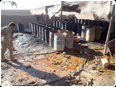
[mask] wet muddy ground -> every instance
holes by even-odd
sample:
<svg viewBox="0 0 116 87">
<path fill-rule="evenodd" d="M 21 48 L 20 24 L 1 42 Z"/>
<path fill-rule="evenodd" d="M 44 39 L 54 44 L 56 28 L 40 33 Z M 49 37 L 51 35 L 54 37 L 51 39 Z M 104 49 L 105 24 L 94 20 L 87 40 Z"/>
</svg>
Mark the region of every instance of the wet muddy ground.
<svg viewBox="0 0 116 87">
<path fill-rule="evenodd" d="M 14 51 L 14 58 L 18 59 L 17 60 L 17 62 L 15 61 L 10 61 L 2 62 L 1 65 L 1 82 L 4 86 L 5 82 L 9 82 L 10 85 L 42 85 L 42 83 L 52 82 L 48 84 L 45 84 L 45 86 L 67 86 L 65 85 L 72 86 L 113 86 L 115 83 L 115 58 L 111 59 L 110 57 L 102 54 L 104 48 L 104 44 L 101 44 L 93 42 L 87 42 L 81 41 L 78 43 L 75 42 L 74 44 L 74 48 L 73 49 L 69 49 L 65 48 L 64 52 L 55 52 L 52 47 L 50 47 L 42 41 L 30 34 L 19 33 L 14 35 L 14 39 L 13 44 L 14 42 L 14 47 L 16 51 Z M 101 58 L 105 58 L 104 57 L 109 59 L 111 64 L 109 68 L 104 68 L 102 67 Z M 10 59 L 9 58 L 9 53 L 7 50 L 6 54 L 6 58 Z M 84 63 L 84 67 L 81 67 Z M 86 60 L 87 60 L 86 64 L 85 62 Z M 57 80 L 59 81 L 54 81 Z"/>
</svg>

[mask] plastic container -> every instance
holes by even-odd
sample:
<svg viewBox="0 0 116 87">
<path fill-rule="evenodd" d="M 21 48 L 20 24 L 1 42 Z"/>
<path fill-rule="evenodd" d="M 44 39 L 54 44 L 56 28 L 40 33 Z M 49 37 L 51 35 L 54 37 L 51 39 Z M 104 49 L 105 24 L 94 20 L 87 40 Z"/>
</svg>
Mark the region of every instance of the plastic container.
<svg viewBox="0 0 116 87">
<path fill-rule="evenodd" d="M 74 42 L 79 42 L 80 40 L 80 36 L 74 36 Z"/>
</svg>

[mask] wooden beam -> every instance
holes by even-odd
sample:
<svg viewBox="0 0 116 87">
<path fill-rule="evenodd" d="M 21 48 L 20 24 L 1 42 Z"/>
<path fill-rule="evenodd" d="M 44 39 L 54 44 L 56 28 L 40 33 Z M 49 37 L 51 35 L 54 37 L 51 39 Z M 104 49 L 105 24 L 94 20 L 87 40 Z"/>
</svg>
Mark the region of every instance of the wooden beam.
<svg viewBox="0 0 116 87">
<path fill-rule="evenodd" d="M 61 1 L 61 11 L 60 22 L 60 29 L 62 26 L 62 11 L 63 5 L 63 1 Z"/>
<path fill-rule="evenodd" d="M 45 20 L 45 25 L 47 21 L 47 12 L 44 13 L 46 13 Z M 45 7 L 46 12 L 47 11 L 47 7 Z"/>
<path fill-rule="evenodd" d="M 111 15 L 109 27 L 106 40 L 105 45 L 105 46 L 103 54 L 105 55 L 107 50 L 108 43 L 110 38 L 111 30 L 111 26 L 114 16 L 115 9 L 115 5 L 113 5 L 112 15 Z"/>
</svg>

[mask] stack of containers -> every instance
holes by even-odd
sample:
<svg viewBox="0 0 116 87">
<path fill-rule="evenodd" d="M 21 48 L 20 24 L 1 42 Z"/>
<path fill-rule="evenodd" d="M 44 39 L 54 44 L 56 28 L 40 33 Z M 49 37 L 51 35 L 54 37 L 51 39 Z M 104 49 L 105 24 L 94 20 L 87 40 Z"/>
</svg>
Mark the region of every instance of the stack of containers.
<svg viewBox="0 0 116 87">
<path fill-rule="evenodd" d="M 75 33 L 67 30 L 63 30 L 61 29 L 59 30 L 58 31 L 58 32 L 63 34 L 65 38 L 65 44 L 66 48 L 71 49 L 73 48 L 74 38 Z"/>
</svg>

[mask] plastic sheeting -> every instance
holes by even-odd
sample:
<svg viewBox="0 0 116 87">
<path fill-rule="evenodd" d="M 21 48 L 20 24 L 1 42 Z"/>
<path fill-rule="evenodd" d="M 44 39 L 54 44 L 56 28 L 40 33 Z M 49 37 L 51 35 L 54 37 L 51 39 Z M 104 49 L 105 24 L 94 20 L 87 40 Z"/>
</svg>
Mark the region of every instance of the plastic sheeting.
<svg viewBox="0 0 116 87">
<path fill-rule="evenodd" d="M 71 2 L 63 2 L 63 6 L 62 11 L 73 12 L 80 13 L 78 14 L 83 13 L 88 13 L 92 12 L 95 18 L 95 19 L 100 20 L 102 20 L 109 21 L 111 9 L 111 6 L 110 1 L 75 1 Z M 50 7 L 47 7 L 47 14 L 48 14 L 50 18 L 61 10 L 61 5 L 60 4 L 58 5 L 54 5 Z"/>
<path fill-rule="evenodd" d="M 49 18 L 50 18 L 54 15 L 60 11 L 61 7 L 61 5 L 56 5 L 52 7 L 49 7 L 47 8 L 47 12 L 45 13 L 49 14 Z"/>
</svg>

